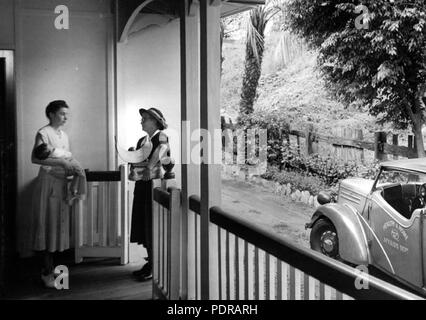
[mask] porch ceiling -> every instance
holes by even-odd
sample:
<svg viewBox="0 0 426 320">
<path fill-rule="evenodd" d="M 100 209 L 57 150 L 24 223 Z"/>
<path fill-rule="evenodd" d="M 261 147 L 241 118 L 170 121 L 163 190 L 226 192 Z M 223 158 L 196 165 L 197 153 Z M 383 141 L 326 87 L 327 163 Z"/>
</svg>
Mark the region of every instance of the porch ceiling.
<svg viewBox="0 0 426 320">
<path fill-rule="evenodd" d="M 139 13 L 152 14 L 156 14 L 168 16 L 178 16 L 179 8 L 179 1 L 173 0 L 117 0 L 116 5 L 118 28 L 118 35 L 121 40 L 123 35 L 128 31 L 135 18 Z M 225 17 L 248 10 L 256 6 L 265 4 L 265 0 L 222 0 L 221 17 Z"/>
<path fill-rule="evenodd" d="M 263 5 L 265 4 L 265 0 L 230 0 L 226 1 L 222 1 L 222 3 L 221 14 L 222 18 L 239 13 L 244 11 L 249 10 L 258 5 Z"/>
</svg>

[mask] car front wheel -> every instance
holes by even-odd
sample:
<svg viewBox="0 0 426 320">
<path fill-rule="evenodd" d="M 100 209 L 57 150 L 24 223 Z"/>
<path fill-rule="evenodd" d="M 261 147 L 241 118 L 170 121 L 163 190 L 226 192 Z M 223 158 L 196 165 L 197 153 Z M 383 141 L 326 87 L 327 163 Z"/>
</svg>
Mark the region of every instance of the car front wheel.
<svg viewBox="0 0 426 320">
<path fill-rule="evenodd" d="M 335 259 L 338 259 L 339 253 L 339 248 L 338 237 L 337 232 L 333 224 L 329 220 L 321 219 L 316 222 L 312 228 L 310 238 L 310 245 L 313 250 L 323 253 L 323 254 Z"/>
</svg>

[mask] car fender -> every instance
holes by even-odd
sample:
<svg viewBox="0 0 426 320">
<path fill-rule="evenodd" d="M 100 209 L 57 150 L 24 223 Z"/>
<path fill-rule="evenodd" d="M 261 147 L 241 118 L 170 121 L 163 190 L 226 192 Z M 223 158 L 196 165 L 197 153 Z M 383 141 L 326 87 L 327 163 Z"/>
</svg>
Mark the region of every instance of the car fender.
<svg viewBox="0 0 426 320">
<path fill-rule="evenodd" d="M 347 205 L 333 204 L 326 204 L 317 208 L 317 209 L 307 227 L 312 227 L 318 219 L 325 217 L 332 222 L 336 229 L 339 241 L 339 254 L 342 259 L 356 265 L 363 265 L 367 266 L 369 263 L 369 252 L 367 239 L 361 222 L 355 210 Z"/>
</svg>

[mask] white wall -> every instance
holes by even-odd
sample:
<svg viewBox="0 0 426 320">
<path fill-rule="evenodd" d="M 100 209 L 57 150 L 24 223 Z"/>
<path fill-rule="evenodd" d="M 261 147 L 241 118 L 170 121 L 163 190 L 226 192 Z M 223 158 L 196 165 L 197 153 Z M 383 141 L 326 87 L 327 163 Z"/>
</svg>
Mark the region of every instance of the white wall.
<svg viewBox="0 0 426 320">
<path fill-rule="evenodd" d="M 175 20 L 165 23 L 161 19 L 161 25 L 153 25 L 130 35 L 127 42 L 118 44 L 118 122 L 117 127 L 119 144 L 126 149 L 131 146 L 135 146 L 141 134 L 140 116 L 138 111 L 141 107 L 145 108 L 156 107 L 162 111 L 169 125 L 169 132 L 174 132 L 179 135 L 171 140 L 172 157 L 180 163 L 180 144 L 178 140 L 180 136 L 180 45 L 179 20 Z M 178 184 L 180 186 L 180 167 L 176 166 L 175 170 Z M 135 25 L 141 25 L 136 20 Z M 141 15 L 138 19 L 145 19 Z"/>
<path fill-rule="evenodd" d="M 46 105 L 51 101 L 58 99 L 66 100 L 70 107 L 70 118 L 65 130 L 70 137 L 72 152 L 85 168 L 93 170 L 107 170 L 110 165 L 110 141 L 113 119 L 108 115 L 113 103 L 111 96 L 111 61 L 113 44 L 112 29 L 113 31 L 112 16 L 108 16 L 109 0 L 88 0 L 82 1 L 68 0 L 28 1 L 19 1 L 16 20 L 17 44 L 16 58 L 18 165 L 18 211 L 17 215 L 18 231 L 18 249 L 24 257 L 28 253 L 32 188 L 31 184 L 38 173 L 38 166 L 31 164 L 30 157 L 36 131 L 48 123 L 44 113 Z M 57 5 L 68 5 L 70 10 L 70 30 L 57 30 L 54 26 L 55 15 L 54 10 Z"/>
<path fill-rule="evenodd" d="M 0 0 L 0 49 L 12 49 L 15 47 L 14 40 L 14 0 Z"/>
</svg>

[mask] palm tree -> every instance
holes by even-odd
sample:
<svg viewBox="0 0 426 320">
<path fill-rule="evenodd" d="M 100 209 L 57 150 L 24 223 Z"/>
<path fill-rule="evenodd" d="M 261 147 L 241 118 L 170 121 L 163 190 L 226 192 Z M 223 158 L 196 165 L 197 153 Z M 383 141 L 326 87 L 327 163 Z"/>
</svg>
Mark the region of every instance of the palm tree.
<svg viewBox="0 0 426 320">
<path fill-rule="evenodd" d="M 256 96 L 256 92 L 261 74 L 261 69 L 264 50 L 265 35 L 264 34 L 267 23 L 277 12 L 277 8 L 276 1 L 272 1 L 272 5 L 259 6 L 250 11 L 247 24 L 247 35 L 246 50 L 245 63 L 239 110 L 240 115 L 249 114 L 253 112 L 253 107 Z"/>
</svg>

